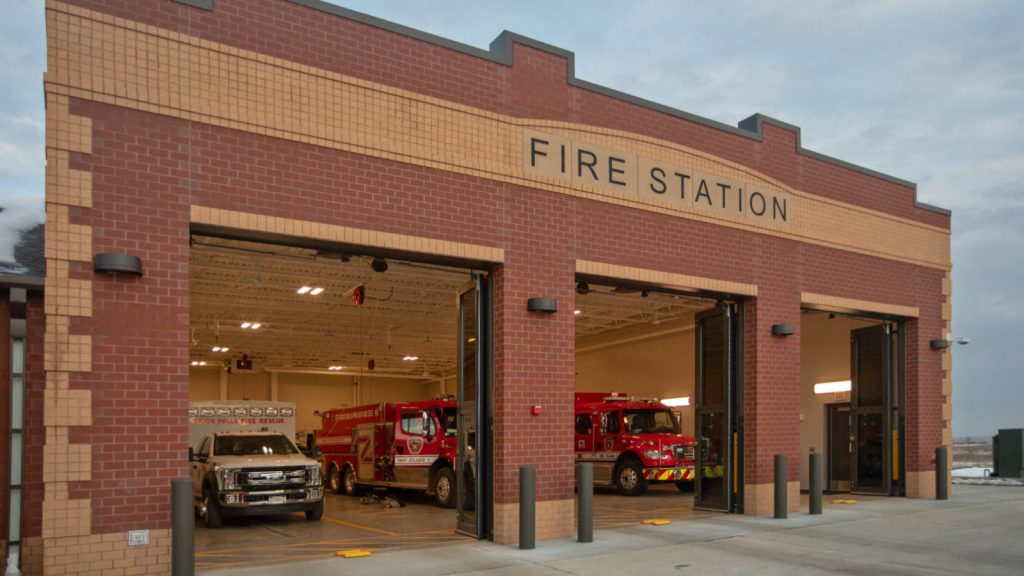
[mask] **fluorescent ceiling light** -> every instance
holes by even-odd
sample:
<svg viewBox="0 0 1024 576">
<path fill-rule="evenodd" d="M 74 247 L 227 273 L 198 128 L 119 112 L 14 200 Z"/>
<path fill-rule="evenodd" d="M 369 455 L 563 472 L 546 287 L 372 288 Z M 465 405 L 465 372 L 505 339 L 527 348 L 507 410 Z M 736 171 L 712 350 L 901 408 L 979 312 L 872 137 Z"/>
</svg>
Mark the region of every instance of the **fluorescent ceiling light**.
<svg viewBox="0 0 1024 576">
<path fill-rule="evenodd" d="M 307 286 L 303 286 L 298 289 L 297 288 L 297 293 L 301 295 L 301 294 L 305 294 L 311 291 L 313 287 Z"/>
<path fill-rule="evenodd" d="M 310 295 L 314 296 L 318 295 L 324 291 L 324 288 L 320 287 L 315 287 L 317 288 L 313 288 L 310 292 Z"/>
<path fill-rule="evenodd" d="M 406 356 L 402 358 L 405 361 L 414 361 L 418 360 L 418 356 Z"/>
<path fill-rule="evenodd" d="M 199 364 L 199 362 L 194 360 L 192 362 L 191 360 L 191 365 L 194 366 L 200 365 Z"/>
<path fill-rule="evenodd" d="M 246 322 L 248 321 L 241 323 L 240 327 L 243 329 L 245 329 L 249 328 L 252 324 L 251 322 Z"/>
<path fill-rule="evenodd" d="M 852 383 L 849 379 L 844 381 L 838 381 L 821 383 L 815 384 L 814 389 L 815 394 L 839 393 L 851 391 Z"/>
<path fill-rule="evenodd" d="M 583 312 L 581 310 L 577 309 L 575 310 L 574 311 L 574 315 L 579 315 Z"/>
<path fill-rule="evenodd" d="M 328 370 L 335 371 L 339 371 L 343 370 L 343 366 L 333 365 L 328 368 Z"/>
<path fill-rule="evenodd" d="M 261 323 L 255 322 L 257 323 L 253 323 L 252 322 L 251 329 L 255 330 L 260 328 L 261 327 Z"/>
<path fill-rule="evenodd" d="M 685 397 L 681 397 L 662 399 L 661 402 L 663 404 L 670 407 L 690 406 L 690 396 Z"/>
</svg>

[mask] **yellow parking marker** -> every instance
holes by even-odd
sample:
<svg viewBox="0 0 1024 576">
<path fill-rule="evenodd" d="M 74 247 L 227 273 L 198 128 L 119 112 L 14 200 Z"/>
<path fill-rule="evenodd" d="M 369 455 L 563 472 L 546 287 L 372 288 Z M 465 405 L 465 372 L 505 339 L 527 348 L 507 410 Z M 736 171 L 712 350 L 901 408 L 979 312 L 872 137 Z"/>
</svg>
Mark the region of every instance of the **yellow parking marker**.
<svg viewBox="0 0 1024 576">
<path fill-rule="evenodd" d="M 648 525 L 655 525 L 657 526 L 671 524 L 671 521 L 667 519 L 647 519 L 642 521 L 643 524 Z"/>
<path fill-rule="evenodd" d="M 360 549 L 354 549 L 350 550 L 336 551 L 336 556 L 340 556 L 346 558 L 354 558 L 370 556 L 371 554 L 370 550 Z"/>
</svg>

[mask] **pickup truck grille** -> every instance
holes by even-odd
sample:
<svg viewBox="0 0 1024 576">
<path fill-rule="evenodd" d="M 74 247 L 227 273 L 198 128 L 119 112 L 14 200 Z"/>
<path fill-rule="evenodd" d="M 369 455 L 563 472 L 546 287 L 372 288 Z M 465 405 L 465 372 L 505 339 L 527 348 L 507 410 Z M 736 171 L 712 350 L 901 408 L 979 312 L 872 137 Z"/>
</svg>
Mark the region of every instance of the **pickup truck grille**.
<svg viewBox="0 0 1024 576">
<path fill-rule="evenodd" d="M 238 473 L 238 484 L 240 488 L 259 489 L 284 489 L 305 486 L 307 478 L 306 467 L 290 467 L 288 468 L 260 469 L 248 469 Z"/>
<path fill-rule="evenodd" d="M 694 458 L 694 445 L 686 445 L 678 444 L 672 446 L 674 456 L 677 460 L 686 459 L 690 459 Z"/>
</svg>

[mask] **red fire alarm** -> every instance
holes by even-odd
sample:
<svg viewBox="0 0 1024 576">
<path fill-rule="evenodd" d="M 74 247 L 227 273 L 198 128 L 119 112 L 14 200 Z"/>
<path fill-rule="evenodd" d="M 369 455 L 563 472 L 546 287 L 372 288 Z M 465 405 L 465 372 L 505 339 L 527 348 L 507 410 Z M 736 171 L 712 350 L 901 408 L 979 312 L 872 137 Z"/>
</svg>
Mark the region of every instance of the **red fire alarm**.
<svg viewBox="0 0 1024 576">
<path fill-rule="evenodd" d="M 535 405 L 531 407 L 531 414 L 535 416 L 540 415 L 542 412 L 542 406 L 538 405 Z"/>
</svg>

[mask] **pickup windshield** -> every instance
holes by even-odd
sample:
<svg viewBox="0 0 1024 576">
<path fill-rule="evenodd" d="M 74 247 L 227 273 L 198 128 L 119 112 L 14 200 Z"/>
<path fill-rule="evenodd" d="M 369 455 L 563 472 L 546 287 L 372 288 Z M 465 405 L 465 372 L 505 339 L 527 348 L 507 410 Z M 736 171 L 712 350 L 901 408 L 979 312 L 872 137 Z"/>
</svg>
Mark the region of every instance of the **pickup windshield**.
<svg viewBox="0 0 1024 576">
<path fill-rule="evenodd" d="M 287 437 L 283 435 L 233 435 L 229 436 L 216 436 L 214 450 L 215 455 L 239 456 L 260 455 L 287 455 L 299 453 L 298 451 Z"/>
<path fill-rule="evenodd" d="M 623 414 L 626 426 L 625 431 L 629 434 L 671 433 L 680 434 L 680 425 L 670 410 L 645 410 L 635 409 L 633 410 L 624 410 Z"/>
</svg>

